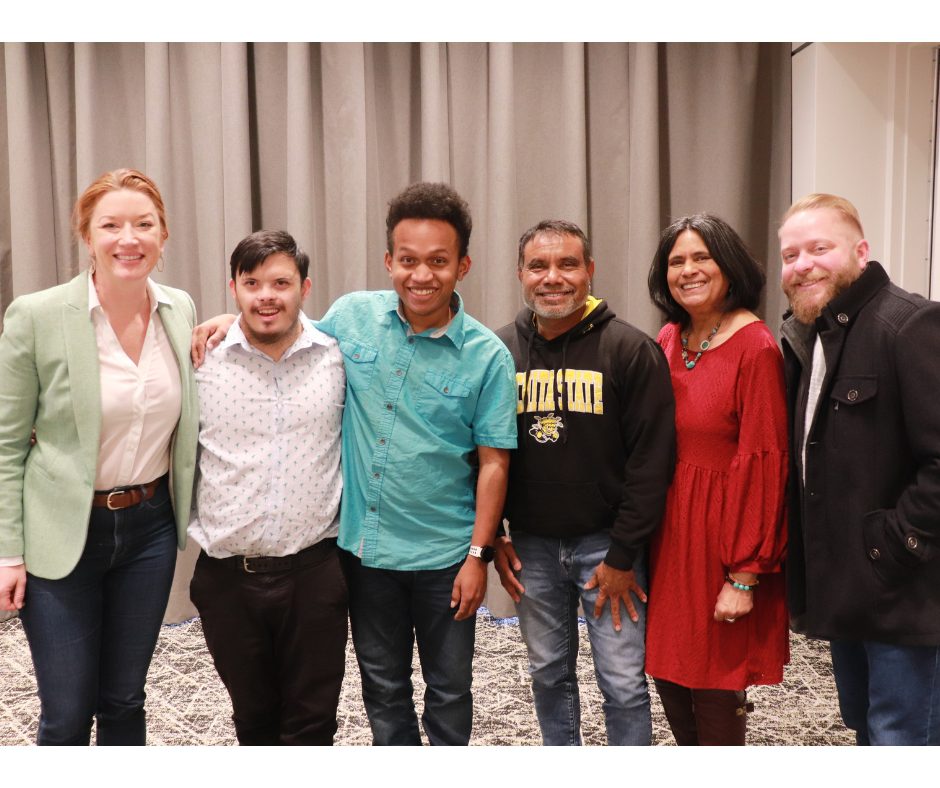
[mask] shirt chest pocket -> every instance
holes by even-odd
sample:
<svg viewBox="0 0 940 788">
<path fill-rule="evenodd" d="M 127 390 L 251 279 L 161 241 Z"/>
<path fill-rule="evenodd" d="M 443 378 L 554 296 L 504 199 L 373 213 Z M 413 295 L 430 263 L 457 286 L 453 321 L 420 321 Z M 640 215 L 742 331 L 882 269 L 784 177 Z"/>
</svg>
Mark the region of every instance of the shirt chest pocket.
<svg viewBox="0 0 940 788">
<path fill-rule="evenodd" d="M 454 426 L 454 422 L 459 421 L 464 427 L 469 427 L 473 406 L 470 381 L 452 374 L 432 370 L 426 373 L 416 401 L 416 406 L 421 415 L 427 420 L 439 426 Z"/>
<path fill-rule="evenodd" d="M 375 348 L 357 341 L 347 340 L 342 340 L 339 344 L 343 357 L 347 383 L 353 390 L 360 391 L 368 389 L 371 384 L 375 369 L 378 352 Z"/>
</svg>

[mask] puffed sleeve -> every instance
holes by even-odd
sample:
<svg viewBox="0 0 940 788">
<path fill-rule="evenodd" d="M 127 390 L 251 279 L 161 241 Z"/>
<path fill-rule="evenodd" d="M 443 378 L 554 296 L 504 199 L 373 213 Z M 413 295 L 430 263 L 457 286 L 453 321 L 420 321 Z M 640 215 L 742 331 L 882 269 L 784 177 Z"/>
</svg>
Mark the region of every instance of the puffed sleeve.
<svg viewBox="0 0 940 788">
<path fill-rule="evenodd" d="M 762 343 L 743 356 L 736 384 L 735 398 L 739 428 L 737 451 L 730 467 L 720 543 L 722 561 L 729 571 L 761 573 L 779 572 L 786 552 L 786 529 L 785 502 L 788 465 L 787 419 L 782 356 L 769 332 Z"/>
</svg>

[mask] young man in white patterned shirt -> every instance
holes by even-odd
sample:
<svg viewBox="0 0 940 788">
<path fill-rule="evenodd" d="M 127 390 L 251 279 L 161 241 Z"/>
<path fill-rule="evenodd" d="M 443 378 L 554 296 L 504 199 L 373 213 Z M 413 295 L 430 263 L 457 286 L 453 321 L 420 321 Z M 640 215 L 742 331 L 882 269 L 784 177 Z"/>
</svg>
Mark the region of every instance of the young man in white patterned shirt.
<svg viewBox="0 0 940 788">
<path fill-rule="evenodd" d="M 312 286 L 307 274 L 309 259 L 286 231 L 259 231 L 242 240 L 232 253 L 230 287 L 241 314 L 223 342 L 208 355 L 196 374 L 201 408 L 196 509 L 188 533 L 202 548 L 191 586 L 191 597 L 201 615 L 208 648 L 232 700 L 236 733 L 241 745 L 330 745 L 336 730 L 336 711 L 344 672 L 347 631 L 347 591 L 335 548 L 342 490 L 340 433 L 346 385 L 342 357 L 336 342 L 300 318 L 301 304 Z"/>
</svg>

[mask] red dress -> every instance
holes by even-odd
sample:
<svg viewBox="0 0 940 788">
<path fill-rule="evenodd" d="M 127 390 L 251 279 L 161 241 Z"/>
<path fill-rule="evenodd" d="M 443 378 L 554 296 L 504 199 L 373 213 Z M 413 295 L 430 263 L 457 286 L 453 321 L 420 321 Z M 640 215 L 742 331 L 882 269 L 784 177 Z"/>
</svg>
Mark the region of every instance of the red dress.
<svg viewBox="0 0 940 788">
<path fill-rule="evenodd" d="M 750 685 L 780 683 L 789 657 L 788 624 L 782 566 L 786 548 L 785 491 L 788 464 L 786 410 L 781 352 L 764 322 L 745 325 L 720 346 L 705 352 L 693 370 L 687 370 L 681 358 L 680 331 L 676 324 L 665 325 L 658 338 L 668 360 L 676 399 L 677 466 L 667 499 L 663 524 L 652 542 L 645 671 L 653 676 L 691 688 L 741 690 Z M 716 601 L 727 571 L 759 573 L 759 587 L 753 592 L 754 610 L 733 623 L 718 623 L 712 618 Z"/>
</svg>

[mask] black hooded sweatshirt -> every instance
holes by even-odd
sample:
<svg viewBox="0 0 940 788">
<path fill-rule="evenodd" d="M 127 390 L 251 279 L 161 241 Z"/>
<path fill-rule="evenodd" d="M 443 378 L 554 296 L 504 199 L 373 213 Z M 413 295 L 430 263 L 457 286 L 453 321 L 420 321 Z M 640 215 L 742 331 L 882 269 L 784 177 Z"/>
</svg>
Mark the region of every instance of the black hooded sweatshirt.
<svg viewBox="0 0 940 788">
<path fill-rule="evenodd" d="M 518 448 L 512 454 L 505 514 L 511 531 L 555 538 L 579 537 L 610 528 L 611 544 L 605 562 L 613 568 L 627 571 L 660 523 L 675 463 L 674 399 L 667 362 L 659 345 L 638 329 L 617 318 L 604 302 L 590 299 L 586 316 L 565 334 L 548 341 L 536 332 L 533 312 L 523 308 L 514 322 L 496 332 L 512 353 L 517 369 Z"/>
</svg>

